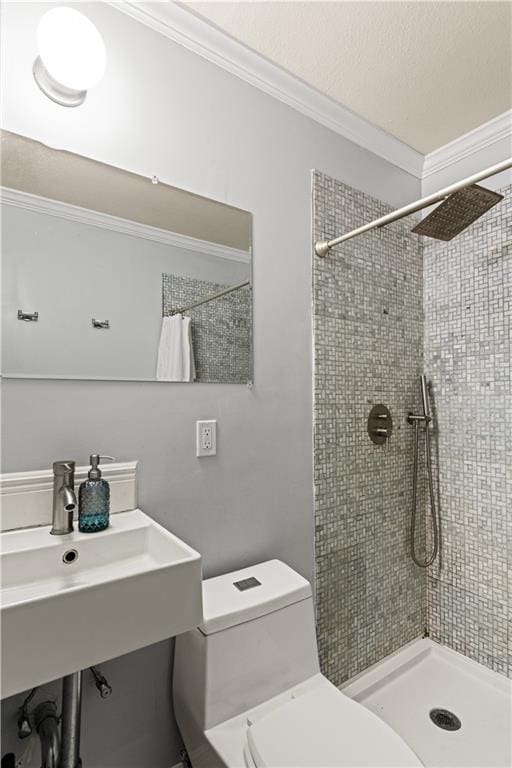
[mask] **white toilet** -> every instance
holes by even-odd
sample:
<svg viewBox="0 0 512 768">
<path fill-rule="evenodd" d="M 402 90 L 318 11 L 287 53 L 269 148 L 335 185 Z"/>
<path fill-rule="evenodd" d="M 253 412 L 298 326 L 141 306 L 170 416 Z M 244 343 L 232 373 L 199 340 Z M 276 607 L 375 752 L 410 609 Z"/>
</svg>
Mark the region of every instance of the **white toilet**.
<svg viewBox="0 0 512 768">
<path fill-rule="evenodd" d="M 342 693 L 319 672 L 311 586 L 307 581 L 282 562 L 274 560 L 208 580 L 203 583 L 204 618 L 200 627 L 177 638 L 173 687 L 176 716 L 193 768 L 255 768 L 314 768 L 370 766 L 409 767 L 423 765 L 413 751 L 384 721 Z"/>
</svg>

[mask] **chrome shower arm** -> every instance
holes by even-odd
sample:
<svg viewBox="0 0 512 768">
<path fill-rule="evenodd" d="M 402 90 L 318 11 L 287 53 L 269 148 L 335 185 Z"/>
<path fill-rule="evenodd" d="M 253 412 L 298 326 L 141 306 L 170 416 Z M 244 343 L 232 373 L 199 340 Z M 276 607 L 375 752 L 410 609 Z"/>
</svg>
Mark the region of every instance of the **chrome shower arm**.
<svg viewBox="0 0 512 768">
<path fill-rule="evenodd" d="M 324 258 L 332 248 L 352 238 L 371 230 L 385 226 L 421 210 L 429 206 L 442 201 L 453 193 L 506 170 L 512 168 L 512 157 L 475 174 L 461 181 L 457 182 L 419 200 L 394 211 L 338 237 L 328 241 L 317 241 L 315 245 L 315 252 L 318 257 Z"/>
</svg>

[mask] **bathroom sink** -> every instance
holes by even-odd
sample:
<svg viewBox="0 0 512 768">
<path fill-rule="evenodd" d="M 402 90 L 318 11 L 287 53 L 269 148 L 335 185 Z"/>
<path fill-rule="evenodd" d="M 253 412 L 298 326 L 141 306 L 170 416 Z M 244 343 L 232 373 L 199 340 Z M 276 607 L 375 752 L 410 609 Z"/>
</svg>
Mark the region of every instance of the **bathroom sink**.
<svg viewBox="0 0 512 768">
<path fill-rule="evenodd" d="M 191 629 L 202 621 L 201 572 L 200 555 L 141 511 L 133 510 L 112 515 L 109 528 L 99 533 L 81 533 L 77 530 L 62 536 L 49 535 L 50 526 L 11 531 L 0 534 L 2 667 L 1 696 L 5 697 Z"/>
</svg>

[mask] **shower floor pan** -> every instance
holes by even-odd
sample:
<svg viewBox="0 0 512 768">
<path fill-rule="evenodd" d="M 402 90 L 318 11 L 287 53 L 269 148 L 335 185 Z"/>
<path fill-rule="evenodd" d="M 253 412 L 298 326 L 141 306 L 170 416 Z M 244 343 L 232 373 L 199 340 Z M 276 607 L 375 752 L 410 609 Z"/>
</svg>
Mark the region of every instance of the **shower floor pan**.
<svg viewBox="0 0 512 768">
<path fill-rule="evenodd" d="M 427 639 L 419 639 L 414 641 L 343 685 L 343 692 L 380 716 L 404 739 L 428 768 L 454 768 L 512 766 L 512 681 L 455 652 Z M 433 710 L 447 710 L 436 715 Z M 434 717 L 440 725 L 436 725 L 430 717 Z"/>
</svg>

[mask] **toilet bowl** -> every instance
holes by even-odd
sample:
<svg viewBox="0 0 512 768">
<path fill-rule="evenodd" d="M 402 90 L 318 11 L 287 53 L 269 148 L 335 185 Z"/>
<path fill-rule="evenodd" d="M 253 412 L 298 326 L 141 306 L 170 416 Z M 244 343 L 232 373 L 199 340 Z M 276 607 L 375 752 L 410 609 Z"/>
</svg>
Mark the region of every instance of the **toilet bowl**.
<svg viewBox="0 0 512 768">
<path fill-rule="evenodd" d="M 178 637 L 176 643 L 173 692 L 176 718 L 193 768 L 317 768 L 369 766 L 393 768 L 419 766 L 423 764 L 402 738 L 377 716 L 341 692 L 320 673 L 315 632 L 312 592 L 308 582 L 281 561 L 274 560 L 203 581 L 204 619 L 199 627 Z"/>
</svg>

